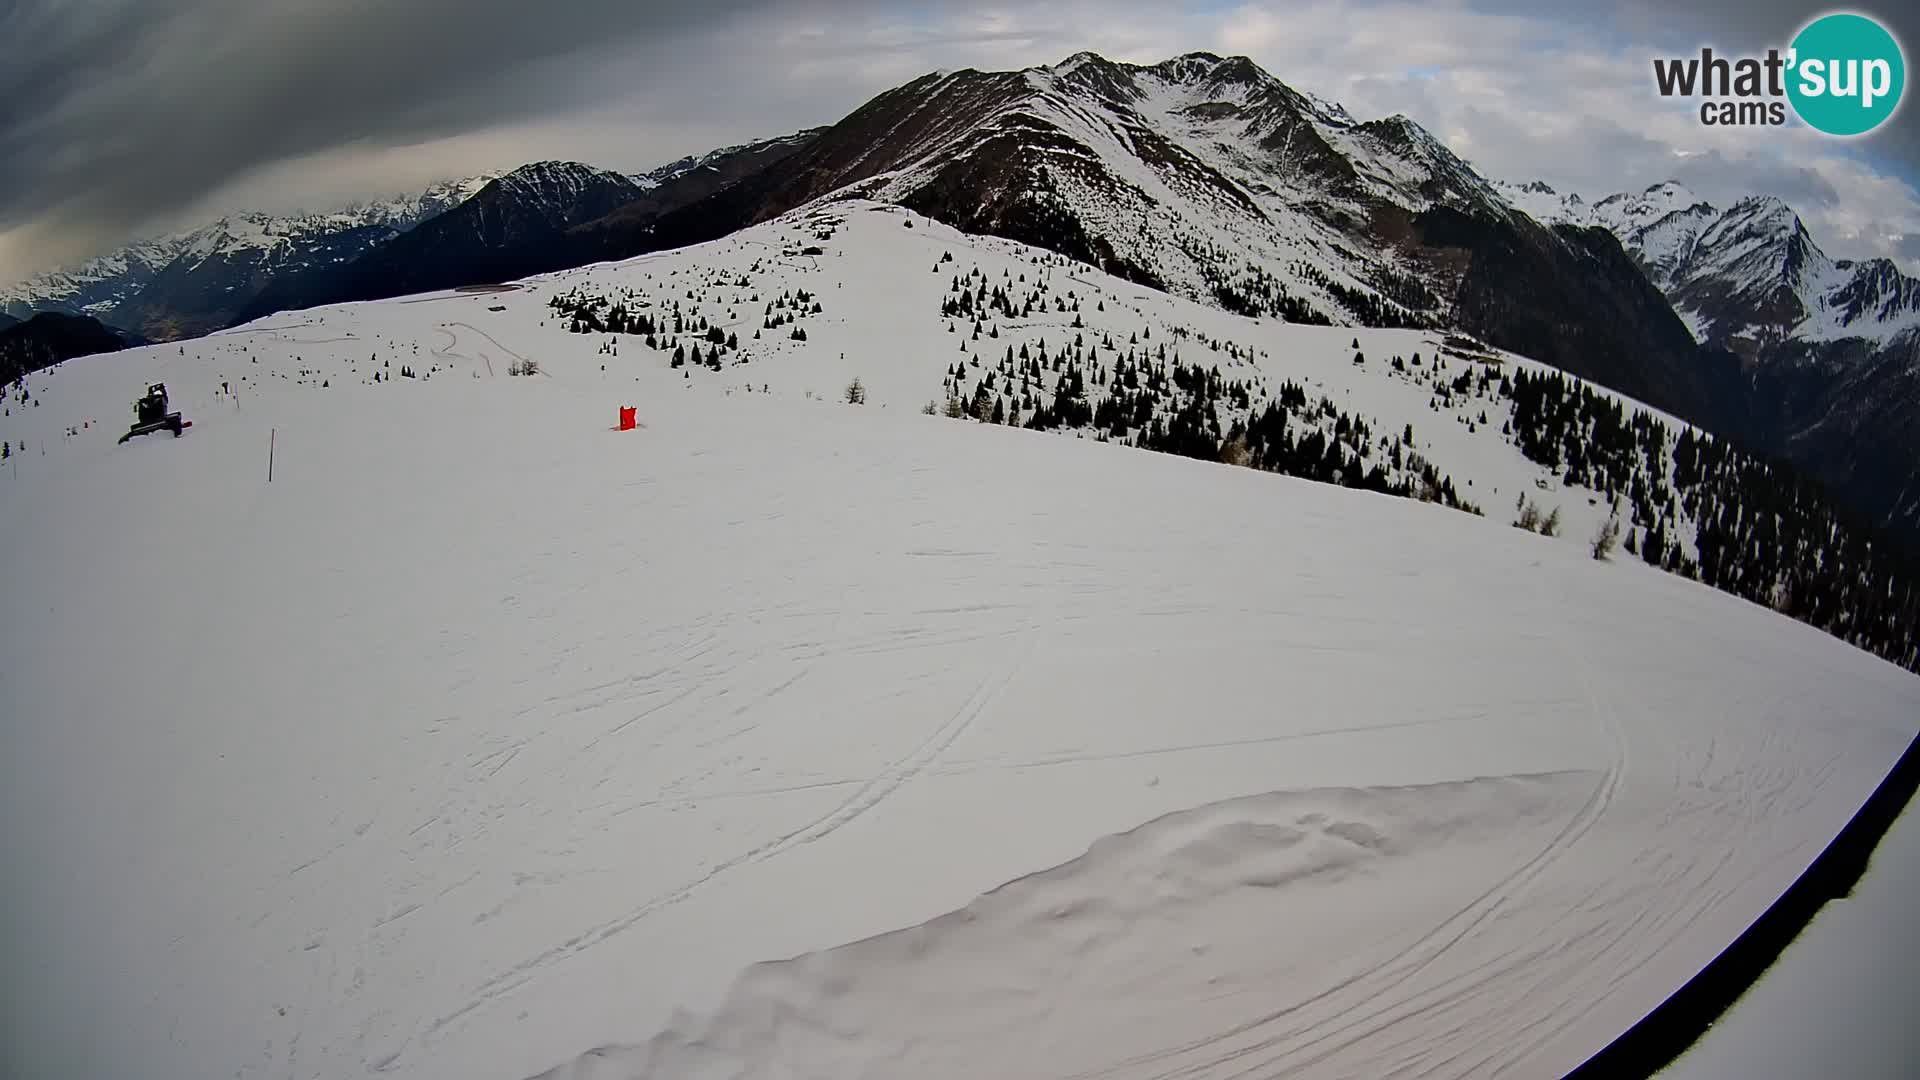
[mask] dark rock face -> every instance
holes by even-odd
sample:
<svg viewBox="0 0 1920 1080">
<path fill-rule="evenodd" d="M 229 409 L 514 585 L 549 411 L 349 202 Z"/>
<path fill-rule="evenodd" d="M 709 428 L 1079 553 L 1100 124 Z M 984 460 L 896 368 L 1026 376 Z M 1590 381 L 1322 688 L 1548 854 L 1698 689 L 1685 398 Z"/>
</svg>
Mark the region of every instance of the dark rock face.
<svg viewBox="0 0 1920 1080">
<path fill-rule="evenodd" d="M 1714 414 L 1732 364 L 1705 356 L 1658 290 L 1651 285 L 1611 234 L 1602 229 L 1561 226 L 1549 231 L 1523 218 L 1518 222 L 1475 218 L 1440 207 L 1416 218 L 1415 228 L 1422 245 L 1464 252 L 1465 264 L 1453 301 L 1459 326 L 1493 344 L 1532 357 L 1705 425 Z"/>
<path fill-rule="evenodd" d="M 1744 410 L 1740 415 L 1724 410 L 1714 428 L 1803 467 L 1869 523 L 1887 531 L 1913 550 L 1920 550 L 1920 333 L 1908 332 L 1880 345 L 1860 338 L 1821 343 L 1788 340 L 1771 346 L 1754 360 L 1741 365 L 1739 386 L 1723 400 Z"/>
</svg>

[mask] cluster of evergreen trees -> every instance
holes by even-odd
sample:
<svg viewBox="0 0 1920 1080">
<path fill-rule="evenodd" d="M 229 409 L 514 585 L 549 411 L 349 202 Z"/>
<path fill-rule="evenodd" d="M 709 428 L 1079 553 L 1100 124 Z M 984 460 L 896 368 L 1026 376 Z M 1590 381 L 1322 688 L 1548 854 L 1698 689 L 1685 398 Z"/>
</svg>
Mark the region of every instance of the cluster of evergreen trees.
<svg viewBox="0 0 1920 1080">
<path fill-rule="evenodd" d="M 549 298 L 548 305 L 573 333 L 640 336 L 649 349 L 670 354 L 670 366 L 676 369 L 691 366 L 720 370 L 728 353 L 745 363 L 737 330 L 732 332 L 700 313 L 695 290 L 687 289 L 687 307 L 678 298 L 657 309 L 631 288 L 612 298 L 577 286 Z M 817 296 L 805 289 L 784 291 L 764 304 L 762 327 L 752 335 L 758 340 L 764 331 L 792 327 L 787 336 L 793 340 L 806 341 L 805 331 L 794 323 L 824 310 Z M 718 282 L 742 290 L 750 287 L 747 277 Z M 616 343 L 610 342 L 601 346 L 602 354 L 618 355 Z M 729 321 L 738 322 L 737 309 L 726 312 Z M 761 297 L 755 292 L 747 302 L 758 303 Z"/>
<path fill-rule="evenodd" d="M 1449 478 L 1414 451 L 1412 429 L 1378 438 L 1364 418 L 1340 409 L 1329 397 L 1310 402 L 1305 389 L 1291 381 L 1270 396 L 1252 360 L 1253 350 L 1222 339 L 1174 330 L 1175 343 L 1154 342 L 1150 325 L 1119 343 L 1110 332 L 1092 338 L 1083 328 L 1055 349 L 1047 341 L 1007 343 L 990 363 L 982 346 L 949 367 L 944 380 L 945 408 L 931 402 L 926 411 L 1034 429 L 1084 432 L 1102 440 L 1209 461 L 1222 461 L 1315 480 L 1427 500 L 1478 513 Z M 956 275 L 941 308 L 948 318 L 975 318 L 970 336 L 960 350 L 997 330 L 979 319 L 1004 310 L 982 274 Z M 1188 363 L 1177 350 L 1180 341 L 1193 341 L 1247 372 L 1242 378 L 1227 374 L 1219 366 Z"/>
<path fill-rule="evenodd" d="M 1424 329 L 1439 325 L 1436 316 L 1409 310 L 1397 302 L 1382 295 L 1344 284 L 1328 275 L 1318 267 L 1302 261 L 1293 261 L 1289 269 L 1299 278 L 1315 284 L 1332 296 L 1338 303 L 1367 327 Z M 1412 279 L 1399 281 L 1401 293 L 1408 293 L 1407 285 Z"/>
<path fill-rule="evenodd" d="M 1411 425 L 1389 437 L 1376 437 L 1365 419 L 1342 410 L 1326 396 L 1311 404 L 1303 387 L 1289 381 L 1265 407 L 1244 425 L 1236 423 L 1219 450 L 1218 459 L 1306 479 L 1426 501 L 1477 514 L 1483 511 L 1461 495 L 1452 480 L 1415 450 Z"/>
<path fill-rule="evenodd" d="M 1557 373 L 1518 373 L 1502 384 L 1511 389 L 1513 441 L 1528 458 L 1562 473 L 1565 483 L 1585 486 L 1632 506 L 1624 547 L 1649 563 L 1775 609 L 1912 670 L 1920 671 L 1920 592 L 1913 561 L 1840 513 L 1815 482 L 1793 469 L 1683 428 L 1676 437 L 1667 423 L 1640 409 L 1629 414 L 1619 401 Z M 1681 537 L 1688 538 L 1697 557 L 1688 553 Z"/>
<path fill-rule="evenodd" d="M 1211 266 L 1203 268 L 1203 281 L 1216 302 L 1230 312 L 1249 317 L 1276 317 L 1288 323 L 1332 326 L 1332 320 L 1307 300 L 1293 295 L 1282 281 L 1264 267 L 1249 262 L 1243 263 L 1239 273 L 1231 277 L 1216 271 Z"/>
<path fill-rule="evenodd" d="M 1311 264 L 1297 260 L 1289 264 L 1290 273 L 1319 287 L 1362 323 L 1371 327 L 1430 328 L 1440 324 L 1436 313 L 1443 306 L 1439 298 L 1414 276 L 1383 268 L 1376 270 L 1371 283 L 1376 292 L 1342 283 Z M 1220 263 L 1199 263 L 1204 287 L 1219 305 L 1230 312 L 1249 317 L 1274 317 L 1291 324 L 1334 325 L 1331 317 L 1308 300 L 1292 293 L 1282 280 L 1263 267 L 1244 262 L 1232 275 L 1219 270 Z"/>
<path fill-rule="evenodd" d="M 653 337 L 666 332 L 650 313 L 640 308 L 642 301 L 629 290 L 610 302 L 605 296 L 587 291 L 578 286 L 549 298 L 548 306 L 566 321 L 570 332 L 582 334 L 623 334 L 647 337 Z M 685 332 L 683 327 L 674 329 L 675 333 Z M 677 301 L 674 315 L 679 318 Z"/>
<path fill-rule="evenodd" d="M 1048 282 L 1038 274 L 1030 285 L 1025 271 L 1017 275 L 1004 270 L 1002 280 L 990 283 L 986 274 L 976 266 L 963 275 L 954 275 L 946 298 L 942 300 L 941 312 L 946 318 L 986 321 L 996 317 L 1006 320 L 1027 320 L 1033 318 L 1037 308 L 1040 313 L 1080 313 L 1080 299 L 1071 291 L 1064 295 L 1051 294 Z"/>
<path fill-rule="evenodd" d="M 796 292 L 785 292 L 768 303 L 763 314 L 762 330 L 776 330 L 792 324 L 802 317 L 821 313 L 823 309 L 816 296 L 803 289 Z M 797 328 L 789 335 L 798 340 L 805 340 L 804 331 Z"/>
<path fill-rule="evenodd" d="M 1435 293 L 1415 274 L 1403 272 L 1387 267 L 1376 267 L 1371 273 L 1369 282 L 1384 298 L 1411 313 L 1436 313 L 1442 311 L 1446 305 L 1439 295 Z M 1438 325 L 1438 320 L 1430 314 L 1423 318 L 1428 325 Z"/>
</svg>

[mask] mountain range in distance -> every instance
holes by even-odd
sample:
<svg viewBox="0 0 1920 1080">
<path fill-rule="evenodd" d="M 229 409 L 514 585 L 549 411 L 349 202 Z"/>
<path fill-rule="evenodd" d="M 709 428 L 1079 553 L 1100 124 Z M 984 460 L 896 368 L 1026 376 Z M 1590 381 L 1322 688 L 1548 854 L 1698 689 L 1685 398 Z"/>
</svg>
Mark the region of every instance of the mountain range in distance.
<svg viewBox="0 0 1920 1080">
<path fill-rule="evenodd" d="M 1920 284 L 1886 260 L 1831 260 L 1786 203 L 1760 195 L 1718 208 L 1673 182 L 1589 202 L 1541 184 L 1488 180 L 1406 116 L 1360 121 L 1339 105 L 1289 87 L 1245 58 L 1194 53 L 1146 66 L 1081 53 L 1059 64 L 1016 71 L 935 72 L 881 94 L 835 124 L 681 160 L 644 174 L 624 175 L 577 162 L 542 162 L 343 212 L 282 218 L 244 214 L 0 291 L 0 311 L 19 318 L 39 309 L 84 314 L 156 341 L 198 334 L 284 310 L 494 282 L 714 239 L 820 199 L 863 198 L 898 204 L 968 231 L 1032 243 L 1139 283 L 1251 317 L 1338 325 L 1456 329 L 1600 383 L 1806 469 L 1869 519 L 1913 539 L 1920 536 Z"/>
</svg>

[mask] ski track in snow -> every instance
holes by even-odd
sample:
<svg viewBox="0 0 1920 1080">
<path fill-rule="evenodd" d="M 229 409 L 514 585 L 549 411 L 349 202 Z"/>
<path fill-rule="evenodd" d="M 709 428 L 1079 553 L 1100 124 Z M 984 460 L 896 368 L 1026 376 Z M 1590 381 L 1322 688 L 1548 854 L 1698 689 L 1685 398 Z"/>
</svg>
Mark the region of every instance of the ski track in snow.
<svg viewBox="0 0 1920 1080">
<path fill-rule="evenodd" d="M 1253 1045 L 1210 1058 L 1198 1069 L 1190 1067 L 1158 1075 L 1260 1075 L 1269 1070 L 1307 1070 L 1363 1040 L 1376 1037 L 1395 1025 L 1457 1003 L 1469 992 L 1508 974 L 1515 965 L 1492 966 L 1482 963 L 1470 974 L 1420 995 L 1406 995 L 1404 987 L 1502 910 L 1534 880 L 1571 851 L 1608 811 L 1627 763 L 1626 746 L 1610 713 L 1597 695 L 1588 664 L 1576 649 L 1566 648 L 1566 660 L 1584 684 L 1592 715 L 1604 725 L 1616 752 L 1591 796 L 1567 825 L 1541 851 L 1455 913 L 1394 960 L 1303 1004 L 1311 1004 L 1356 986 L 1338 1024 L 1297 1027 L 1267 1037 Z M 1259 1055 L 1246 1069 L 1221 1073 L 1218 1067 Z M 1524 962 L 1537 962 L 1537 953 L 1523 955 Z M 1218 1036 L 1207 1044 L 1214 1047 L 1224 1039 Z M 1366 1009 L 1356 1017 L 1349 1009 Z M 1277 1047 L 1285 1047 L 1285 1053 L 1271 1053 Z"/>
<path fill-rule="evenodd" d="M 1395 1025 L 1459 1002 L 1467 993 L 1508 973 L 1508 965 L 1483 975 L 1488 963 L 1477 966 L 1468 985 L 1443 983 L 1425 995 L 1406 993 L 1409 984 L 1499 912 L 1536 878 L 1575 847 L 1607 811 L 1626 765 L 1624 745 L 1589 683 L 1587 690 L 1594 716 L 1604 722 L 1618 750 L 1587 802 L 1546 846 L 1392 958 L 1279 1011 L 1195 1042 L 1116 1064 L 1082 1076 L 1112 1076 L 1154 1066 L 1157 1071 L 1139 1073 L 1155 1077 L 1287 1075 L 1312 1068 L 1344 1049 L 1381 1034 Z M 1282 1024 L 1311 1006 L 1328 1006 L 1307 1023 Z M 1200 1059 L 1160 1070 L 1169 1060 L 1196 1056 Z M 1569 661 L 1584 670 L 1585 661 L 1570 653 Z M 1524 955 L 1526 963 L 1539 960 L 1536 954 Z M 1336 1023 L 1324 1019 L 1326 1013 L 1340 1017 Z M 1242 1046 L 1242 1037 L 1256 1037 Z"/>
<path fill-rule="evenodd" d="M 706 247 L 532 279 L 522 290 L 321 309 L 188 342 L 73 362 L 31 380 L 39 405 L 0 420 L 5 438 L 28 441 L 1 483 L 0 832 L 41 968 L 60 972 L 0 1040 L 61 1076 L 710 1076 L 1437 1077 L 1558 1075 L 1630 1024 L 1731 941 L 1839 829 L 1914 733 L 1920 681 L 1806 627 L 1628 560 L 1594 564 L 1583 541 L 1606 510 L 1541 474 L 1497 435 L 1430 406 L 1427 388 L 1350 357 L 1434 352 L 1432 334 L 1255 324 L 1154 293 L 890 210 L 854 209 L 818 259 L 782 258 L 804 216 Z M 1490 518 L 1074 439 L 915 415 L 960 353 L 936 312 L 949 278 L 975 264 L 1086 297 L 1087 336 L 1141 332 L 1198 354 L 1187 328 L 1256 350 L 1220 365 L 1233 376 L 1299 380 L 1390 430 L 1416 423 L 1421 450 L 1485 501 Z M 724 372 L 679 373 L 635 341 L 565 333 L 545 301 L 571 285 L 638 288 L 658 303 L 704 287 L 730 294 L 705 309 L 745 332 L 767 298 L 801 287 L 822 299 L 803 345 L 770 333 Z M 186 438 L 110 445 L 130 394 L 162 377 L 196 425 Z M 1523 535 L 1500 520 L 1521 491 L 1567 508 L 1564 538 Z M 1000 347 L 1075 333 L 1050 312 L 1000 323 Z M 369 357 L 425 371 L 374 386 Z M 864 410 L 832 400 L 856 373 L 871 395 Z M 544 378 L 506 378 L 493 361 L 531 359 Z M 625 404 L 641 406 L 643 431 L 607 431 Z M 53 434 L 91 416 L 86 439 Z"/>
<path fill-rule="evenodd" d="M 983 683 L 949 720 L 935 727 L 911 752 L 859 786 L 847 799 L 825 814 L 756 847 L 723 860 L 696 879 L 650 899 L 625 915 L 591 928 L 534 957 L 515 965 L 481 984 L 474 999 L 428 1026 L 426 1034 L 430 1036 L 496 997 L 525 985 L 537 970 L 615 936 L 664 907 L 681 902 L 712 881 L 735 868 L 775 857 L 792 847 L 817 842 L 875 808 L 892 793 L 915 778 L 952 745 L 1005 686 L 1015 667 L 1011 664 L 1003 677 Z"/>
</svg>

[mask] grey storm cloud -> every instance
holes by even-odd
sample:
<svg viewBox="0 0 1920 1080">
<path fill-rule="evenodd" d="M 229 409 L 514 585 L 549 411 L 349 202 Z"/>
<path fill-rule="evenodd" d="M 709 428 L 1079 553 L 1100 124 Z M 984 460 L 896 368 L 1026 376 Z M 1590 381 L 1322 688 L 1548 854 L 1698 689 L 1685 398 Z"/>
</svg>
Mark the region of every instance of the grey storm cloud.
<svg viewBox="0 0 1920 1080">
<path fill-rule="evenodd" d="M 194 225 L 209 208 L 321 206 L 547 156 L 571 156 L 609 167 L 642 167 L 729 141 L 775 135 L 837 119 L 874 92 L 922 73 L 876 66 L 876 51 L 903 63 L 916 53 L 995 48 L 992 32 L 956 39 L 929 8 L 870 0 L 0 0 L 0 40 L 9 43 L 0 70 L 0 282 L 112 248 L 139 234 Z M 457 140 L 452 160 L 422 163 Z M 799 87 L 791 76 L 809 60 Z"/>
<path fill-rule="evenodd" d="M 195 223 L 208 207 L 321 205 L 302 201 L 391 193 L 420 180 L 564 155 L 611 167 L 636 168 L 719 144 L 834 121 L 871 95 L 937 67 L 1015 67 L 1058 60 L 1085 47 L 1138 60 L 1194 49 L 1250 51 L 1283 80 L 1335 96 L 1365 112 L 1405 111 L 1424 121 L 1463 121 L 1467 156 L 1491 175 L 1549 180 L 1599 194 L 1675 175 L 1712 199 L 1763 189 L 1815 210 L 1855 198 L 1782 155 L 1699 156 L 1683 161 L 1630 112 L 1587 111 L 1579 124 L 1540 124 L 1527 108 L 1582 111 L 1582 84 L 1561 85 L 1552 40 L 1616 49 L 1763 48 L 1805 21 L 1810 9 L 1773 0 L 1676 5 L 1634 0 L 1600 6 L 1584 0 L 1464 0 L 1464 11 L 1511 16 L 1527 29 L 1495 46 L 1451 25 L 1445 11 L 1422 12 L 1424 31 L 1447 40 L 1436 65 L 1457 64 L 1503 88 L 1488 110 L 1404 74 L 1376 38 L 1401 22 L 1401 0 L 1315 12 L 1324 47 L 1293 56 L 1283 47 L 1302 30 L 1296 8 L 1254 0 L 1186 9 L 1144 0 L 1057 0 L 1044 6 L 849 0 L 0 0 L 0 39 L 10 43 L 0 78 L 0 280 L 110 248 L 146 230 Z M 1848 145 L 1847 152 L 1895 168 L 1909 187 L 1920 170 L 1920 108 L 1907 107 L 1886 130 Z M 1269 46 L 1242 45 L 1228 30 L 1254 12 L 1273 26 Z M 1375 38 L 1345 43 L 1341 28 L 1370 14 Z M 1903 40 L 1920 41 L 1920 25 L 1895 25 Z"/>
<path fill-rule="evenodd" d="M 256 167 L 349 144 L 407 144 L 576 107 L 619 79 L 663 60 L 676 40 L 759 7 L 748 0 L 686 0 L 638 5 L 620 0 L 527 3 L 522 0 L 191 0 L 0 0 L 0 39 L 10 42 L 0 84 L 0 228 L 54 216 L 125 226 L 185 205 Z"/>
</svg>

